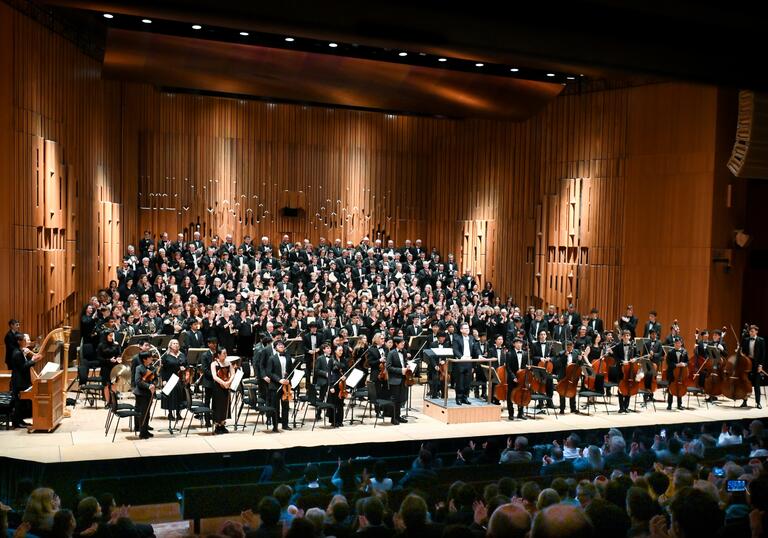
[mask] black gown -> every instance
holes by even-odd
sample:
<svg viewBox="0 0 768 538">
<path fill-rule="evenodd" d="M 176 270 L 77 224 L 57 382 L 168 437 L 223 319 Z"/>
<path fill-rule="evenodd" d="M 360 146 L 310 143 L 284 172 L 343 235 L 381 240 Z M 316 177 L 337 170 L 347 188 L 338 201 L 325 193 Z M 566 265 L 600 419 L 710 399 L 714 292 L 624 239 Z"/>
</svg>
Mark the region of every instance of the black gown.
<svg viewBox="0 0 768 538">
<path fill-rule="evenodd" d="M 179 353 L 177 357 L 167 352 L 162 356 L 160 376 L 163 382 L 167 382 L 173 374 L 180 376 L 180 368 L 187 365 L 186 357 L 183 353 Z M 178 411 L 184 406 L 185 396 L 183 384 L 180 380 L 176 385 L 169 395 L 162 397 L 161 404 L 162 409 L 174 411 Z"/>
<path fill-rule="evenodd" d="M 213 418 L 214 422 L 223 422 L 230 417 L 230 401 L 229 399 L 230 393 L 229 389 L 222 387 L 219 383 L 214 380 L 213 386 L 212 403 Z M 216 375 L 219 376 L 219 370 L 230 370 L 230 365 L 223 366 L 216 362 L 215 363 Z"/>
</svg>

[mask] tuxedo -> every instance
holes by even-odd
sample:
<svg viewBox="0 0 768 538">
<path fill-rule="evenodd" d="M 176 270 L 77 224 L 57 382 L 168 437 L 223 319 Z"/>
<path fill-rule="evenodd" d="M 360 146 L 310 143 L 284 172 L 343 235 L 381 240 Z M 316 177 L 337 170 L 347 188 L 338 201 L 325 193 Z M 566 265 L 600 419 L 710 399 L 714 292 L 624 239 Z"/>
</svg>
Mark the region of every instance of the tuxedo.
<svg viewBox="0 0 768 538">
<path fill-rule="evenodd" d="M 545 319 L 539 320 L 533 319 L 530 324 L 530 329 L 528 333 L 529 342 L 533 343 L 537 341 L 539 332 L 543 330 L 545 331 L 549 331 L 549 326 Z"/>
<path fill-rule="evenodd" d="M 587 323 L 588 331 L 589 332 L 595 335 L 602 335 L 604 331 L 604 327 L 603 320 L 599 318 L 594 319 L 590 318 Z"/>
<path fill-rule="evenodd" d="M 186 354 L 190 348 L 201 348 L 205 347 L 204 342 L 203 336 L 201 331 L 194 331 L 188 330 L 183 332 L 182 333 L 181 344 L 181 348 L 182 352 Z"/>
<path fill-rule="evenodd" d="M 764 370 L 768 369 L 766 362 L 766 352 L 765 339 L 757 335 L 753 340 L 748 336 L 741 341 L 741 351 L 752 359 L 751 379 L 753 384 L 756 404 L 761 404 L 761 393 L 760 388 L 762 384 L 762 375 L 758 373 L 758 367 L 762 366 Z"/>
<path fill-rule="evenodd" d="M 542 343 L 537 340 L 533 343 L 529 344 L 529 351 L 531 359 L 533 365 L 537 365 L 542 359 L 549 358 L 553 358 L 553 352 L 552 345 L 548 343 Z M 552 399 L 554 392 L 554 388 L 553 381 L 551 376 L 547 376 L 547 379 L 545 387 L 545 394 L 550 399 L 547 403 L 548 407 L 553 407 Z"/>
<path fill-rule="evenodd" d="M 507 352 L 503 365 L 505 366 L 507 381 L 507 392 L 506 397 L 508 409 L 508 415 L 511 420 L 514 415 L 514 405 L 512 401 L 512 392 L 516 387 L 516 377 L 517 371 L 523 368 L 527 368 L 529 364 L 529 359 L 528 352 L 521 349 L 519 353 L 514 347 Z M 517 418 L 523 418 L 524 408 L 519 405 L 517 413 Z"/>
<path fill-rule="evenodd" d="M 465 403 L 468 402 L 468 397 L 471 381 L 472 365 L 469 363 L 456 363 L 453 367 L 453 374 L 456 378 L 456 398 L 457 402 Z M 470 335 L 465 339 L 460 333 L 454 337 L 452 346 L 454 358 L 459 359 L 463 358 L 467 356 L 473 359 L 479 358 L 481 356 L 479 343 Z"/>
<path fill-rule="evenodd" d="M 272 423 L 273 431 L 276 431 L 278 422 L 282 423 L 283 429 L 288 428 L 289 408 L 289 401 L 282 399 L 282 395 L 283 385 L 279 382 L 283 379 L 289 379 L 291 373 L 293 369 L 293 362 L 289 353 L 285 353 L 279 354 L 275 352 L 268 358 L 263 375 L 270 378 L 268 385 L 268 405 L 274 409 Z"/>
<path fill-rule="evenodd" d="M 386 361 L 388 374 L 389 378 L 390 398 L 394 405 L 392 421 L 395 425 L 400 422 L 400 409 L 405 397 L 405 384 L 402 369 L 406 367 L 407 356 L 405 350 L 401 351 L 393 349 L 387 354 Z"/>
<path fill-rule="evenodd" d="M 671 381 L 674 377 L 674 373 L 676 369 L 676 364 L 686 364 L 690 361 L 686 350 L 682 346 L 679 350 L 671 349 L 667 355 L 667 379 Z M 667 401 L 668 405 L 668 409 L 671 408 L 673 397 L 669 391 Z M 677 401 L 678 408 L 682 408 L 682 397 L 678 396 Z"/>
<path fill-rule="evenodd" d="M 623 379 L 622 365 L 623 361 L 631 360 L 637 356 L 637 350 L 634 344 L 631 342 L 625 345 L 621 340 L 613 349 L 613 355 L 616 361 L 616 366 L 609 370 L 609 379 L 613 378 L 617 381 Z M 626 412 L 629 407 L 630 396 L 618 395 L 620 411 Z"/>
<path fill-rule="evenodd" d="M 552 335 L 552 340 L 560 342 L 564 347 L 567 340 L 571 340 L 571 326 L 567 324 L 563 325 L 557 325 L 553 328 Z"/>
<path fill-rule="evenodd" d="M 619 327 L 620 331 L 628 330 L 630 332 L 631 338 L 635 339 L 636 333 L 636 328 L 638 323 L 638 319 L 634 316 L 630 316 L 626 322 L 622 319 L 619 320 Z"/>
</svg>

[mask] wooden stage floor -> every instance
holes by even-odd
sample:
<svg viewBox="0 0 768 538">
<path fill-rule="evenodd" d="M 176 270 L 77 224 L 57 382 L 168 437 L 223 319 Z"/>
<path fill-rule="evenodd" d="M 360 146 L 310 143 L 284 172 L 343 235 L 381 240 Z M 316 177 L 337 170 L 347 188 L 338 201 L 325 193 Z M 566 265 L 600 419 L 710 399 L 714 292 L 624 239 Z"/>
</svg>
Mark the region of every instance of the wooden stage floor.
<svg viewBox="0 0 768 538">
<path fill-rule="evenodd" d="M 703 399 L 699 408 L 694 397 L 690 400 L 691 409 L 666 411 L 666 402 L 657 401 L 655 413 L 652 407 L 628 414 L 618 414 L 617 399 L 613 396 L 608 415 L 600 405 L 597 414 L 584 415 L 540 416 L 535 420 L 506 420 L 506 407 L 499 422 L 446 424 L 422 414 L 422 388 L 416 385 L 413 390 L 413 407 L 407 424 L 392 426 L 388 421 L 382 422 L 374 429 L 373 419 L 366 418 L 365 424 L 346 425 L 338 430 L 320 424 L 312 432 L 308 414 L 308 423 L 301 429 L 273 434 L 262 423 L 253 437 L 253 414 L 246 430 L 217 436 L 207 433 L 204 428 L 192 429 L 188 438 L 178 432 L 173 435 L 159 431 L 168 425 L 159 406 L 152 422 L 155 438 L 141 441 L 128 428 L 128 419 L 122 419 L 115 443 L 104 435 L 105 409 L 77 406 L 53 433 L 29 433 L 20 429 L 0 432 L 0 456 L 44 463 L 50 463 L 205 453 L 230 453 L 251 450 L 343 445 L 453 438 L 471 438 L 532 433 L 563 432 L 603 428 L 710 422 L 768 417 L 768 411 L 754 408 L 751 398 L 749 409 L 734 407 L 732 402 L 721 398 L 718 405 L 705 406 Z M 655 397 L 660 400 L 662 396 L 659 391 Z"/>
</svg>

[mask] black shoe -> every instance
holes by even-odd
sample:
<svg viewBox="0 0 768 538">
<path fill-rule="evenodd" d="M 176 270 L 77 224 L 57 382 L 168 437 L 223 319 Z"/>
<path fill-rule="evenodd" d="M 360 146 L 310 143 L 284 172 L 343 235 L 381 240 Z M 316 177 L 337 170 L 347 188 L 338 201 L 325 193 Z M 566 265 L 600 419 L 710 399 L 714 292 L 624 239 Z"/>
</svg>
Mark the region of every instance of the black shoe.
<svg viewBox="0 0 768 538">
<path fill-rule="evenodd" d="M 760 403 L 757 403 L 756 406 L 757 409 L 762 409 L 762 407 Z"/>
<path fill-rule="evenodd" d="M 400 423 L 408 423 L 408 420 L 405 418 L 402 417 L 398 419 Z"/>
<path fill-rule="evenodd" d="M 154 431 L 154 428 L 150 426 L 147 426 L 147 430 L 150 431 Z"/>
<path fill-rule="evenodd" d="M 671 411 L 672 409 L 671 405 L 668 405 L 667 408 L 668 411 Z"/>
<path fill-rule="evenodd" d="M 498 399 L 494 398 L 492 401 L 492 404 L 495 405 L 501 405 L 501 403 Z"/>
<path fill-rule="evenodd" d="M 744 408 L 748 407 L 747 402 L 748 401 L 744 400 L 741 405 L 740 407 Z"/>
<path fill-rule="evenodd" d="M 678 405 L 677 408 L 679 410 L 685 410 L 685 407 L 681 405 Z"/>
<path fill-rule="evenodd" d="M 224 426 L 222 426 L 220 432 L 220 433 L 225 434 L 229 433 L 229 430 Z"/>
<path fill-rule="evenodd" d="M 285 431 L 289 431 L 294 429 L 287 425 L 284 425 L 282 429 Z"/>
<path fill-rule="evenodd" d="M 509 421 L 513 421 L 515 418 L 515 417 L 511 415 L 507 417 L 509 418 L 508 419 Z M 520 418 L 519 416 L 518 418 Z"/>
<path fill-rule="evenodd" d="M 564 415 L 564 410 L 562 409 L 560 410 L 559 411 L 559 415 Z"/>
<path fill-rule="evenodd" d="M 555 409 L 555 407 L 553 403 L 547 403 L 547 408 L 550 409 Z"/>
<path fill-rule="evenodd" d="M 396 419 L 392 419 L 391 422 L 391 424 L 397 426 L 395 425 L 399 425 L 399 423 Z"/>
<path fill-rule="evenodd" d="M 470 401 L 469 400 L 465 398 L 463 401 L 463 404 L 466 405 L 472 405 Z"/>
<path fill-rule="evenodd" d="M 144 440 L 151 438 L 151 434 L 147 433 L 143 434 L 141 434 L 139 435 L 139 439 Z"/>
<path fill-rule="evenodd" d="M 516 417 L 522 420 L 526 420 L 529 418 L 526 416 L 521 414 Z"/>
<path fill-rule="evenodd" d="M 462 401 L 458 399 L 455 401 L 456 405 L 460 405 L 458 406 L 462 405 Z"/>
</svg>

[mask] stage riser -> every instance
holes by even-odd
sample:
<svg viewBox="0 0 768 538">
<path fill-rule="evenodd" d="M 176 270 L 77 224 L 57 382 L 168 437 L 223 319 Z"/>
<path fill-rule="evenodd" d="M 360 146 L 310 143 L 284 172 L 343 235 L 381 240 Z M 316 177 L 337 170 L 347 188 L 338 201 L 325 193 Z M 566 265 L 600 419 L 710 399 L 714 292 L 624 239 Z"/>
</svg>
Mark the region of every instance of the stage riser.
<svg viewBox="0 0 768 538">
<path fill-rule="evenodd" d="M 482 405 L 446 406 L 435 403 L 425 399 L 423 413 L 432 418 L 447 424 L 458 424 L 492 422 L 498 422 L 500 419 L 501 407 L 494 405 Z"/>
</svg>

